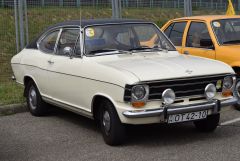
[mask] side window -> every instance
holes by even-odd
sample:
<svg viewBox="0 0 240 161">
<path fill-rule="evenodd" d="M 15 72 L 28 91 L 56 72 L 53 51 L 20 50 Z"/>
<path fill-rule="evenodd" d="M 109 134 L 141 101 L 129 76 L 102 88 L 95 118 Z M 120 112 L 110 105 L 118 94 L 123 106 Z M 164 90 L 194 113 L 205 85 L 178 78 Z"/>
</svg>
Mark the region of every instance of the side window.
<svg viewBox="0 0 240 161">
<path fill-rule="evenodd" d="M 53 53 L 54 51 L 54 49 L 56 42 L 58 36 L 59 30 L 55 31 L 50 33 L 46 36 L 40 41 L 39 46 L 40 50 L 42 50 L 44 52 L 49 53 Z"/>
<path fill-rule="evenodd" d="M 207 46 L 206 43 L 211 44 L 211 38 L 208 31 L 206 24 L 202 22 L 192 22 L 189 29 L 187 36 L 186 48 L 187 47 L 203 48 L 207 48 L 211 46 Z"/>
<path fill-rule="evenodd" d="M 182 41 L 185 28 L 187 23 L 185 22 L 177 22 L 175 23 L 170 25 L 165 32 L 166 35 L 168 36 L 175 46 L 182 46 Z"/>
<path fill-rule="evenodd" d="M 172 24 L 168 26 L 166 30 L 164 31 L 165 35 L 169 37 L 170 36 L 170 32 L 171 32 L 174 25 L 174 23 L 172 23 Z"/>
<path fill-rule="evenodd" d="M 63 30 L 59 39 L 58 45 L 57 48 L 57 54 L 60 55 L 64 55 L 64 52 L 63 51 L 65 47 L 71 47 L 73 51 L 74 49 L 74 47 L 76 43 L 79 33 L 79 29 L 63 29 Z"/>
</svg>

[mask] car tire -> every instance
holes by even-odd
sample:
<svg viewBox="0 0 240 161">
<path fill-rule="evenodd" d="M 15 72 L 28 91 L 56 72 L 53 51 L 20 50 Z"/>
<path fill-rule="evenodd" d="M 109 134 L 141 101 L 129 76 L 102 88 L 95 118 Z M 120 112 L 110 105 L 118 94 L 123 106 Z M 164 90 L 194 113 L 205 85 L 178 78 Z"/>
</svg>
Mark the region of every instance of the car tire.
<svg viewBox="0 0 240 161">
<path fill-rule="evenodd" d="M 27 84 L 26 89 L 26 99 L 28 107 L 28 108 L 30 112 L 33 116 L 42 116 L 46 114 L 47 105 L 48 104 L 43 101 L 41 96 L 37 87 L 33 81 L 31 81 Z"/>
<path fill-rule="evenodd" d="M 216 129 L 219 124 L 220 116 L 220 114 L 216 114 L 214 115 L 209 115 L 206 119 L 202 120 L 194 121 L 194 124 L 197 129 L 202 132 L 212 132 Z"/>
<path fill-rule="evenodd" d="M 113 146 L 122 144 L 124 142 L 126 134 L 125 126 L 122 124 L 116 111 L 113 105 L 110 101 L 105 100 L 101 102 L 100 107 L 100 125 L 103 138 L 106 144 Z"/>
</svg>

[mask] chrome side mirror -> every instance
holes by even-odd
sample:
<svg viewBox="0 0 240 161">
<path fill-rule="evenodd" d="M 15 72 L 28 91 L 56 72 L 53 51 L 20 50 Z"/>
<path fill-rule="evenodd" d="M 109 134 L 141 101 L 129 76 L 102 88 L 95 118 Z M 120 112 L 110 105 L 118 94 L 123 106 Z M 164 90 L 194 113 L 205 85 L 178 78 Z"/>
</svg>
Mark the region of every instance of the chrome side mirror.
<svg viewBox="0 0 240 161">
<path fill-rule="evenodd" d="M 70 58 L 72 58 L 73 54 L 73 49 L 70 47 L 65 47 L 63 50 L 64 55 L 69 55 Z"/>
</svg>

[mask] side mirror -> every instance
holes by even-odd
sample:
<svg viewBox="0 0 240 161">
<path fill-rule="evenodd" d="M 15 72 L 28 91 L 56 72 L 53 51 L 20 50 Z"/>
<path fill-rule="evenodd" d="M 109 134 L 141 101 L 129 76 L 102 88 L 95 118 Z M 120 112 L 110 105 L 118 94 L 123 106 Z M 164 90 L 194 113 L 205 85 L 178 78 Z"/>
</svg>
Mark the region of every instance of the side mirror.
<svg viewBox="0 0 240 161">
<path fill-rule="evenodd" d="M 73 49 L 70 47 L 65 47 L 63 50 L 64 55 L 69 55 L 70 58 L 72 58 L 73 54 Z"/>
<path fill-rule="evenodd" d="M 213 43 L 211 39 L 201 39 L 200 42 L 200 46 L 203 47 L 210 49 L 214 49 L 213 50 L 215 49 Z"/>
</svg>

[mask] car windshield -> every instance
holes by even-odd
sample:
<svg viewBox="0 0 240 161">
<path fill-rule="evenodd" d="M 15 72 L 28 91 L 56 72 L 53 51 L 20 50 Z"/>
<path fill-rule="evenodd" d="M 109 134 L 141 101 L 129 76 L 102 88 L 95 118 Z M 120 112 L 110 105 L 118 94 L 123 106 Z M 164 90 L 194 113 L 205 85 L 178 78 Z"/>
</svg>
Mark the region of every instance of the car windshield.
<svg viewBox="0 0 240 161">
<path fill-rule="evenodd" d="M 235 18 L 233 19 L 228 19 L 216 20 L 212 22 L 212 26 L 218 41 L 221 45 L 226 44 L 240 44 L 240 20 L 239 18 Z"/>
<path fill-rule="evenodd" d="M 98 25 L 85 28 L 84 34 L 85 42 L 85 54 L 89 56 L 100 55 L 126 53 L 144 51 L 148 52 L 149 51 L 158 50 L 162 50 L 175 51 L 176 49 L 155 25 L 150 23 L 149 24 L 143 23 L 145 24 L 124 24 Z"/>
</svg>

